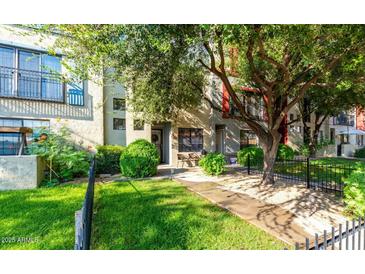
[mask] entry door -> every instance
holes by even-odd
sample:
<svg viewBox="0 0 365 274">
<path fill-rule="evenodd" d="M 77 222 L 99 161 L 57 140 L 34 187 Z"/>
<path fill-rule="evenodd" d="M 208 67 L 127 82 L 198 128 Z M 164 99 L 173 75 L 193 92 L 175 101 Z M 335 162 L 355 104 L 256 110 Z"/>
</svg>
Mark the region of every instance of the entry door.
<svg viewBox="0 0 365 274">
<path fill-rule="evenodd" d="M 220 130 L 216 130 L 216 152 L 223 153 L 224 153 L 224 129 L 218 129 Z"/>
<path fill-rule="evenodd" d="M 163 158 L 162 149 L 162 130 L 152 130 L 151 136 L 151 140 L 154 145 L 155 145 L 158 151 L 160 158 L 160 162 L 162 162 L 162 156 Z"/>
</svg>

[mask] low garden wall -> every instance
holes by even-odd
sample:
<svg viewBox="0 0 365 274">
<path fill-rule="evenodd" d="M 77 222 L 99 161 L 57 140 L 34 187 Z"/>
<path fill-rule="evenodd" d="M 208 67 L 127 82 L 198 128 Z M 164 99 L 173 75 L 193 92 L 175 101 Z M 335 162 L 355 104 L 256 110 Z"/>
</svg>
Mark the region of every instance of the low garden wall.
<svg viewBox="0 0 365 274">
<path fill-rule="evenodd" d="M 24 156 L 0 156 L 0 190 L 23 189 L 29 189 L 36 188 L 41 182 L 44 176 L 44 172 L 45 166 L 44 161 L 38 156 L 34 155 Z"/>
<path fill-rule="evenodd" d="M 316 156 L 319 157 L 336 157 L 337 155 L 337 149 L 336 145 L 329 145 L 320 149 L 316 152 Z"/>
</svg>

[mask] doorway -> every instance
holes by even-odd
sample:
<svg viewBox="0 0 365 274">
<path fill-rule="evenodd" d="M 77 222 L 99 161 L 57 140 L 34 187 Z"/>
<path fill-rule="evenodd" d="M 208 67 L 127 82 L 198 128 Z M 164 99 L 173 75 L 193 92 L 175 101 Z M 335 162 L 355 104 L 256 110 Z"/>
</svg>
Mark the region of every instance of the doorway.
<svg viewBox="0 0 365 274">
<path fill-rule="evenodd" d="M 224 144 L 225 130 L 225 125 L 216 125 L 215 132 L 216 130 L 216 152 L 223 153 L 225 152 Z"/>
<path fill-rule="evenodd" d="M 163 150 L 162 152 L 163 146 L 163 136 L 162 129 L 153 129 L 151 133 L 151 140 L 152 142 L 156 147 L 159 154 L 160 159 L 160 163 L 164 162 L 163 161 Z"/>
</svg>

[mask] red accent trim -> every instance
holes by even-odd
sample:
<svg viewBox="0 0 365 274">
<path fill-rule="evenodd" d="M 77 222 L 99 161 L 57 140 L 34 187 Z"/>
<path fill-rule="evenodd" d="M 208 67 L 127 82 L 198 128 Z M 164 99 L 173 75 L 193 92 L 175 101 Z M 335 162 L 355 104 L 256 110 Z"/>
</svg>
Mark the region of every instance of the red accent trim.
<svg viewBox="0 0 365 274">
<path fill-rule="evenodd" d="M 226 88 L 223 82 L 222 85 L 222 95 L 223 93 L 222 100 L 222 117 L 225 118 L 229 118 L 229 110 L 230 106 L 229 102 L 230 96 L 227 89 Z"/>
<path fill-rule="evenodd" d="M 356 129 L 363 130 L 365 130 L 365 109 L 362 108 L 358 106 L 357 108 L 356 106 Z"/>
</svg>

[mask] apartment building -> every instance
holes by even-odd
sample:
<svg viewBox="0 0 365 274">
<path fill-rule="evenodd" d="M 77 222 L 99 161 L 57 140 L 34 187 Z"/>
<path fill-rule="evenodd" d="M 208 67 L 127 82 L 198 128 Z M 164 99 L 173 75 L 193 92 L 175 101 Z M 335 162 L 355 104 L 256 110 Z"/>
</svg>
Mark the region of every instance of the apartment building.
<svg viewBox="0 0 365 274">
<path fill-rule="evenodd" d="M 163 163 L 176 165 L 180 156 L 186 156 L 192 153 L 200 153 L 203 149 L 208 152 L 217 151 L 233 156 L 244 144 L 257 144 L 257 139 L 247 127 L 237 121 L 228 118 L 229 107 L 225 107 L 225 113 L 216 112 L 207 101 L 203 101 L 200 108 L 190 111 L 181 111 L 179 118 L 175 121 L 149 125 L 133 117 L 132 112 L 128 111 L 125 98 L 126 92 L 122 85 L 106 82 L 101 86 L 91 81 L 84 81 L 80 83 L 64 83 L 59 75 L 67 73 L 61 63 L 62 55 L 61 51 L 57 56 L 47 55 L 47 49 L 55 40 L 54 36 L 46 37 L 39 46 L 40 37 L 34 34 L 28 35 L 31 31 L 26 28 L 1 24 L 0 29 L 0 127 L 29 127 L 33 129 L 33 134 L 27 137 L 29 143 L 35 138 L 42 128 L 50 129 L 56 131 L 63 127 L 68 128 L 75 143 L 86 149 L 95 149 L 96 145 L 107 144 L 127 145 L 138 138 L 144 138 L 154 143 L 158 148 Z M 15 154 L 19 145 L 20 135 L 13 133 L 0 133 L 0 154 L 4 155 Z M 227 105 L 226 96 L 220 82 L 212 76 L 211 83 L 206 90 L 208 97 L 218 105 Z"/>
<path fill-rule="evenodd" d="M 126 103 L 127 92 L 123 86 L 106 81 L 101 86 L 92 81 L 84 81 L 80 83 L 65 83 L 58 75 L 68 73 L 61 64 L 62 52 L 55 56 L 47 55 L 47 48 L 54 42 L 55 37 L 50 36 L 39 45 L 39 37 L 33 33 L 29 36 L 29 29 L 7 25 L 0 25 L 0 127 L 29 127 L 33 129 L 33 134 L 27 137 L 30 143 L 43 128 L 56 131 L 63 127 L 68 128 L 74 141 L 83 148 L 93 150 L 96 145 L 107 144 L 127 145 L 138 138 L 144 138 L 155 144 L 161 156 L 161 163 L 177 165 L 180 159 L 196 153 L 217 151 L 223 153 L 229 158 L 234 158 L 238 150 L 245 146 L 258 144 L 258 140 L 254 133 L 242 122 L 231 118 L 236 112 L 222 83 L 213 74 L 209 79 L 209 84 L 205 89 L 207 98 L 216 105 L 222 107 L 222 111 L 215 110 L 208 101 L 204 100 L 199 108 L 189 111 L 181 110 L 177 120 L 162 123 L 146 124 L 133 116 Z M 349 125 L 343 127 L 343 118 L 330 119 L 322 126 L 320 138 L 336 138 L 336 144 L 341 144 L 341 155 L 351 154 L 355 147 L 345 146 L 355 140 L 356 148 L 364 143 L 362 137 L 355 136 L 349 131 L 346 138 L 345 130 L 360 130 L 356 128 L 356 112 Z M 303 125 L 299 121 L 288 127 L 281 126 L 282 142 L 297 148 L 303 141 Z M 15 133 L 0 133 L 0 155 L 16 154 L 21 136 Z M 259 121 L 264 119 L 263 109 L 252 101 L 246 101 L 246 107 Z M 284 119 L 283 124 L 300 114 L 295 106 Z"/>
</svg>

